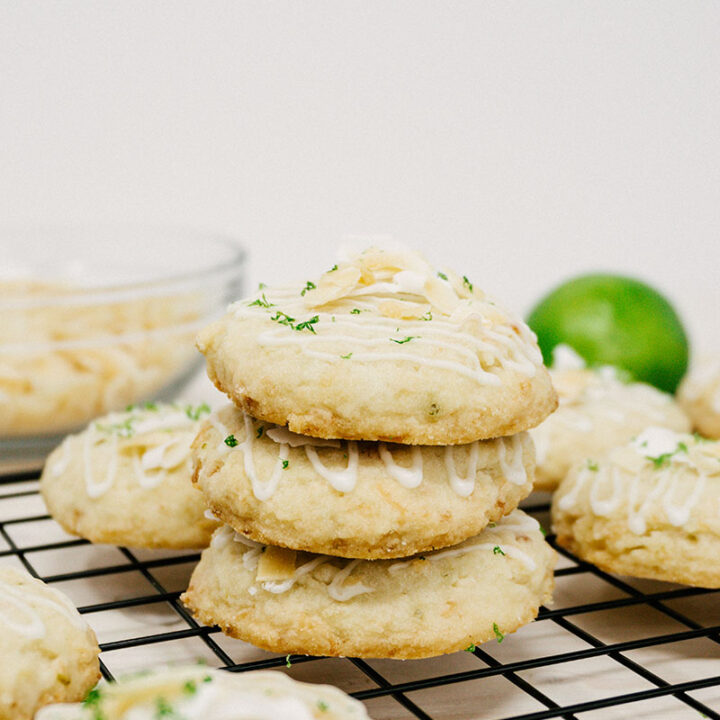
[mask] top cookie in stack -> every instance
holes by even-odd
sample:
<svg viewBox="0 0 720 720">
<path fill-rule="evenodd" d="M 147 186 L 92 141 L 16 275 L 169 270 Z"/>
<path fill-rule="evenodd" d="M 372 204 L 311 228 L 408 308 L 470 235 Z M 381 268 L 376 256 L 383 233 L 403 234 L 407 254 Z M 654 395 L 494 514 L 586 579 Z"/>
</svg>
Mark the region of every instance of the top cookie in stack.
<svg viewBox="0 0 720 720">
<path fill-rule="evenodd" d="M 254 298 L 234 304 L 226 316 L 202 331 L 197 344 L 206 357 L 210 380 L 247 414 L 312 437 L 392 442 L 415 445 L 451 445 L 515 434 L 538 425 L 556 407 L 557 399 L 531 330 L 481 293 L 466 276 L 460 277 L 448 270 L 436 272 L 426 260 L 414 253 L 371 248 L 336 265 L 316 280 L 294 287 L 261 288 Z"/>
</svg>

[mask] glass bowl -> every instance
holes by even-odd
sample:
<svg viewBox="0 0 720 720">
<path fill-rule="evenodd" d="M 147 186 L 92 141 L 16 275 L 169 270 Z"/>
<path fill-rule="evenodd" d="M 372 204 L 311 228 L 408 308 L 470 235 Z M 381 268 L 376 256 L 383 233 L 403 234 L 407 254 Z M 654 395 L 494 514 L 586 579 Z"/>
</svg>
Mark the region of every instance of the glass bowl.
<svg viewBox="0 0 720 720">
<path fill-rule="evenodd" d="M 203 362 L 193 343 L 197 330 L 221 313 L 229 301 L 241 296 L 245 253 L 239 245 L 228 238 L 180 230 L 127 226 L 0 231 L 3 259 L 0 274 L 0 473 L 38 469 L 47 454 L 64 435 L 82 427 L 95 417 L 142 401 L 175 399 Z"/>
</svg>

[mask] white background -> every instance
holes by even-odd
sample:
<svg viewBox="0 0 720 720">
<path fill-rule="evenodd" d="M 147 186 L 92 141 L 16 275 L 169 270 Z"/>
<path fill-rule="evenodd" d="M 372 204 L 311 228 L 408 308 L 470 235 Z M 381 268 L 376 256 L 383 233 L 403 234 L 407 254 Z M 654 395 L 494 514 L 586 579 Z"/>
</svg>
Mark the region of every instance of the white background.
<svg viewBox="0 0 720 720">
<path fill-rule="evenodd" d="M 718 270 L 720 227 L 720 2 L 580 2 L 319 1 L 315 2 L 87 1 L 42 2 L 1 0 L 0 5 L 0 220 L 12 224 L 127 220 L 173 224 L 229 233 L 243 239 L 251 254 L 250 281 L 306 278 L 332 264 L 336 244 L 345 234 L 390 234 L 425 251 L 434 262 L 455 267 L 521 312 L 561 277 L 592 269 L 609 269 L 646 277 L 674 298 L 699 347 L 720 350 Z"/>
</svg>

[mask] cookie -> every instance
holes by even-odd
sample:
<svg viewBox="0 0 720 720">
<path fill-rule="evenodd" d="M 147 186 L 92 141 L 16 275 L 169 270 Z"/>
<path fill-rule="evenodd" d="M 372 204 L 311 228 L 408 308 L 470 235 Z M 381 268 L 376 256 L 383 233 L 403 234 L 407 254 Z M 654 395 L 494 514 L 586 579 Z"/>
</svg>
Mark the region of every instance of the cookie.
<svg viewBox="0 0 720 720">
<path fill-rule="evenodd" d="M 527 433 L 457 446 L 403 446 L 381 443 L 313 439 L 268 423 L 254 420 L 231 404 L 203 425 L 194 443 L 195 479 L 211 512 L 242 534 L 262 543 L 306 551 L 355 558 L 383 558 L 400 557 L 459 543 L 514 509 L 532 490 L 534 463 L 533 445 Z"/>
<path fill-rule="evenodd" d="M 67 531 L 95 542 L 150 548 L 198 548 L 207 546 L 217 523 L 204 516 L 205 507 L 202 495 L 191 483 L 192 467 L 190 447 L 201 421 L 211 410 L 206 404 L 198 407 L 155 403 L 150 403 L 94 420 L 82 433 L 70 436 L 49 456 L 41 477 L 41 492 L 50 513 Z"/>
<path fill-rule="evenodd" d="M 253 297 L 233 304 L 225 317 L 201 331 L 196 344 L 206 357 L 209 379 L 248 415 L 315 437 L 431 445 L 460 444 L 518 433 L 540 423 L 556 406 L 556 397 L 533 334 L 525 324 L 496 305 L 467 279 L 449 271 L 437 272 L 418 254 L 369 248 L 306 284 L 287 288 L 263 288 Z"/>
<path fill-rule="evenodd" d="M 648 428 L 630 443 L 611 450 L 603 458 L 590 460 L 572 470 L 556 491 L 552 507 L 553 528 L 557 535 L 557 542 L 581 558 L 607 571 L 710 588 L 720 588 L 720 566 L 716 560 L 720 548 L 720 443 L 685 434 L 679 434 L 665 428 Z"/>
<path fill-rule="evenodd" d="M 678 390 L 678 400 L 690 417 L 696 430 L 710 438 L 720 439 L 720 357 L 706 357 L 693 366 L 682 382 Z"/>
<path fill-rule="evenodd" d="M 687 432 L 691 429 L 689 419 L 671 396 L 647 384 L 635 382 L 624 382 L 618 372 L 612 366 L 593 369 L 551 369 L 551 376 L 559 397 L 559 409 L 531 432 L 536 447 L 537 463 L 535 489 L 554 490 L 572 467 L 587 457 L 597 457 L 606 450 L 626 442 L 649 426 L 666 427 L 679 432 Z"/>
<path fill-rule="evenodd" d="M 236 674 L 198 666 L 163 669 L 137 675 L 99 686 L 82 705 L 56 705 L 47 707 L 37 714 L 36 720 L 127 720 L 131 718 L 138 720 L 160 718 L 191 720 L 259 720 L 263 718 L 294 720 L 370 720 L 364 705 L 333 686 L 297 682 L 278 671 L 256 671 Z"/>
<path fill-rule="evenodd" d="M 2 638 L 0 657 L 0 720 L 30 720 L 40 706 L 54 702 L 71 702 L 81 700 L 99 679 L 98 644 L 94 633 L 66 596 L 23 571 L 11 566 L 0 566 L 0 631 Z"/>
<path fill-rule="evenodd" d="M 492 527 L 455 547 L 399 560 L 346 560 L 324 555 L 312 555 L 258 544 L 234 532 L 228 525 L 218 530 L 195 570 L 183 600 L 200 622 L 218 625 L 227 634 L 274 652 L 337 656 L 420 658 L 448 653 L 512 632 L 535 617 L 541 604 L 551 596 L 555 552 L 545 543 L 537 522 L 517 509 Z"/>
</svg>

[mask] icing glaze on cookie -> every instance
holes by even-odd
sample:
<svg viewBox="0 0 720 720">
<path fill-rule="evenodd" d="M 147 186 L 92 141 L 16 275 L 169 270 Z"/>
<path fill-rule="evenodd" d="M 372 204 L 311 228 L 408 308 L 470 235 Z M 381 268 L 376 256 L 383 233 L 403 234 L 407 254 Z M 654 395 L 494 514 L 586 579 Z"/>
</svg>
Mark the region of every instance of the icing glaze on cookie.
<svg viewBox="0 0 720 720">
<path fill-rule="evenodd" d="M 140 487 L 148 490 L 157 487 L 165 478 L 168 472 L 186 463 L 189 469 L 191 435 L 199 427 L 200 421 L 211 411 L 207 405 L 195 406 L 151 404 L 130 408 L 125 413 L 112 413 L 90 424 L 80 436 L 70 436 L 64 440 L 60 457 L 50 468 L 51 475 L 58 478 L 66 471 L 71 458 L 71 444 L 81 440 L 83 473 L 86 493 L 92 498 L 100 498 L 114 486 L 118 469 L 118 457 L 120 452 L 131 452 L 135 479 Z M 99 475 L 93 468 L 96 451 L 102 447 L 108 450 L 108 464 Z"/>
<path fill-rule="evenodd" d="M 357 441 L 345 441 L 317 439 L 291 432 L 285 428 L 263 425 L 256 430 L 251 417 L 243 413 L 245 436 L 240 442 L 214 413 L 209 419 L 210 425 L 225 438 L 235 438 L 235 444 L 222 441 L 217 448 L 225 455 L 235 448 L 243 453 L 245 473 L 251 482 L 254 496 L 261 501 L 268 500 L 276 490 L 288 461 L 290 448 L 302 447 L 308 460 L 316 473 L 325 479 L 337 492 L 350 493 L 356 486 L 360 461 Z M 412 465 L 408 468 L 396 464 L 387 443 L 375 443 L 378 455 L 389 476 L 408 489 L 418 487 L 423 481 L 423 462 L 419 446 L 412 446 Z M 487 441 L 495 444 L 502 472 L 509 482 L 519 485 L 525 484 L 528 479 L 523 460 L 522 444 L 519 435 Z M 451 488 L 461 497 L 472 495 L 477 479 L 477 469 L 480 441 L 475 441 L 464 447 L 469 447 L 469 459 L 465 477 L 458 474 L 455 464 L 455 450 L 452 445 L 445 448 L 445 463 Z M 262 480 L 257 473 L 253 453 L 253 446 L 263 433 L 278 445 L 278 458 L 268 479 Z M 340 470 L 330 470 L 320 458 L 316 448 L 331 448 L 341 451 L 347 466 Z"/>
<path fill-rule="evenodd" d="M 647 532 L 647 518 L 651 511 L 659 512 L 671 526 L 687 529 L 691 519 L 691 515 L 702 497 L 708 482 L 720 482 L 720 443 L 705 441 L 689 435 L 677 433 L 665 428 L 652 427 L 645 430 L 627 445 L 613 451 L 601 462 L 588 461 L 578 472 L 573 484 L 558 500 L 559 510 L 570 510 L 578 505 L 582 491 L 588 486 L 590 508 L 595 515 L 605 517 L 621 511 L 626 515 L 627 526 L 634 534 L 641 535 Z M 653 483 L 648 490 L 647 480 L 649 473 Z"/>
<path fill-rule="evenodd" d="M 423 479 L 423 463 L 422 452 L 418 446 L 412 446 L 411 452 L 413 462 L 410 468 L 401 467 L 394 462 L 392 455 L 386 444 L 381 442 L 378 446 L 378 453 L 389 475 L 395 479 L 399 484 L 406 488 L 411 489 L 419 486 Z"/>
<path fill-rule="evenodd" d="M 300 683 L 275 670 L 236 674 L 203 667 L 190 666 L 162 669 L 123 678 L 116 682 L 99 685 L 92 703 L 50 705 L 42 709 L 36 716 L 38 720 L 90 720 L 101 717 L 107 720 L 155 720 L 159 717 L 222 720 L 314 720 L 316 710 L 329 717 L 367 719 L 363 706 L 334 687 Z"/>
<path fill-rule="evenodd" d="M 323 566 L 330 577 L 326 588 L 330 597 L 339 602 L 344 602 L 360 595 L 374 592 L 374 588 L 359 582 L 350 582 L 351 574 L 363 562 L 386 562 L 385 566 L 390 574 L 408 570 L 413 564 L 424 562 L 437 562 L 447 558 L 465 555 L 472 552 L 483 551 L 518 560 L 527 569 L 531 571 L 537 568 L 535 560 L 520 546 L 520 538 L 526 539 L 528 534 L 539 532 L 539 522 L 519 511 L 514 511 L 493 526 L 487 527 L 482 533 L 478 542 L 468 543 L 461 546 L 427 553 L 397 562 L 383 561 L 370 561 L 357 559 L 345 560 L 331 556 L 302 554 L 308 559 L 296 566 L 294 570 L 281 580 L 260 581 L 251 587 L 250 594 L 256 594 L 258 587 L 273 594 L 281 594 L 290 591 L 302 577 Z M 248 548 L 242 555 L 243 566 L 249 571 L 256 571 L 261 557 L 267 547 L 235 532 L 231 527 L 226 525 L 216 531 L 212 541 L 212 547 L 223 548 L 231 542 L 236 542 Z M 293 560 L 299 554 L 291 550 L 281 550 L 276 548 L 276 552 L 289 554 Z M 336 566 L 339 561 L 345 563 L 340 567 Z"/>
<path fill-rule="evenodd" d="M 472 543 L 459 547 L 442 550 L 426 554 L 422 556 L 426 561 L 434 562 L 445 558 L 454 557 L 481 550 L 492 552 L 497 555 L 509 556 L 520 561 L 529 570 L 534 570 L 537 566 L 535 560 L 527 553 L 514 544 L 519 537 L 539 530 L 539 523 L 533 518 L 517 511 L 514 511 L 493 526 L 487 527 L 482 534 L 484 539 L 490 539 L 492 542 L 480 542 Z M 393 573 L 406 569 L 414 559 L 393 563 L 389 568 L 389 572 Z"/>
<path fill-rule="evenodd" d="M 297 348 L 303 355 L 332 362 L 369 362 L 405 360 L 421 365 L 450 371 L 484 385 L 501 386 L 500 371 L 513 370 L 528 377 L 534 377 L 542 359 L 533 334 L 523 322 L 500 309 L 466 278 L 460 278 L 450 271 L 437 272 L 421 257 L 413 253 L 390 253 L 371 248 L 321 276 L 317 283 L 308 282 L 305 287 L 264 288 L 251 298 L 233 304 L 230 309 L 237 319 L 267 315 L 277 326 L 258 336 L 259 345 Z M 437 357 L 437 347 L 441 347 L 450 357 Z M 345 347 L 345 351 L 338 354 L 337 347 Z"/>
<path fill-rule="evenodd" d="M 0 578 L 0 625 L 15 633 L 31 639 L 40 639 L 46 635 L 46 624 L 38 610 L 39 607 L 50 609 L 54 616 L 60 615 L 74 626 L 80 629 L 86 628 L 87 624 L 67 598 L 52 588 L 34 582 L 29 574 L 12 569 L 19 583 L 11 583 Z M 5 567 L 6 571 L 12 570 Z"/>
<path fill-rule="evenodd" d="M 551 368 L 551 375 L 559 397 L 559 411 L 553 415 L 553 422 L 561 423 L 571 429 L 585 433 L 590 433 L 595 429 L 598 420 L 607 421 L 617 424 L 624 424 L 630 415 L 642 414 L 649 424 L 666 422 L 667 406 L 673 403 L 671 396 L 643 383 L 625 382 L 615 368 L 607 366 L 593 369 L 563 367 L 559 369 L 555 367 Z"/>
</svg>

